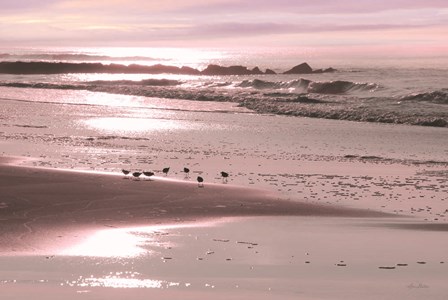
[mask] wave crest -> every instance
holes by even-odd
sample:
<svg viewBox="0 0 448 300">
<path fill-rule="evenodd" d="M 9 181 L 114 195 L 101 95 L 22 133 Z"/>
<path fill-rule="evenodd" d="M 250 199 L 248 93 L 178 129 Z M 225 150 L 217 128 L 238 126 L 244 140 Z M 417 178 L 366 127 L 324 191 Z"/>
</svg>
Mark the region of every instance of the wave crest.
<svg viewBox="0 0 448 300">
<path fill-rule="evenodd" d="M 246 80 L 235 86 L 243 88 L 266 89 L 292 89 L 299 92 L 304 93 L 329 94 L 343 94 L 353 92 L 363 92 L 367 91 L 372 92 L 380 87 L 374 83 L 359 83 L 348 81 L 338 81 L 316 82 L 302 78 L 298 80 L 274 82 L 259 80 L 260 79 Z"/>
<path fill-rule="evenodd" d="M 329 94 L 343 94 L 351 92 L 363 92 L 367 91 L 372 92 L 378 89 L 378 85 L 374 83 L 359 83 L 348 81 L 330 81 L 328 82 L 311 82 L 308 88 L 308 93 Z"/>
<path fill-rule="evenodd" d="M 402 97 L 401 100 L 406 101 L 430 102 L 433 103 L 440 104 L 444 104 L 448 105 L 448 89 L 441 89 L 443 90 L 439 90 L 430 92 L 413 94 L 406 96 Z"/>
<path fill-rule="evenodd" d="M 133 85 L 154 86 L 176 86 L 182 84 L 182 82 L 176 80 L 164 79 L 145 79 L 143 80 L 138 81 L 126 80 L 122 80 L 104 81 L 102 80 L 86 82 L 89 84 L 104 85 Z"/>
</svg>

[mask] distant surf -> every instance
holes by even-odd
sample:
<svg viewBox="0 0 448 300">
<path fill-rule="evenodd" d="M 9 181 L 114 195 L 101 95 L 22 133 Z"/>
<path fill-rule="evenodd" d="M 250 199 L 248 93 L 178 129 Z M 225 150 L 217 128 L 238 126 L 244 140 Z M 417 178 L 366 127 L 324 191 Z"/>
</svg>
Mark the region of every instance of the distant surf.
<svg viewBox="0 0 448 300">
<path fill-rule="evenodd" d="M 305 93 L 330 94 L 342 94 L 357 91 L 374 91 L 379 88 L 379 85 L 374 83 L 360 83 L 348 81 L 331 81 L 317 82 L 301 78 L 300 80 L 272 82 L 257 79 L 244 81 L 237 85 L 239 87 L 249 87 L 257 89 L 291 89 Z"/>
<path fill-rule="evenodd" d="M 335 61 L 330 64 L 311 62 L 319 67 L 314 69 L 306 62 L 296 64 L 300 58 L 279 53 L 249 58 L 246 54 L 215 56 L 206 51 L 189 57 L 187 52 L 154 51 L 150 49 L 135 52 L 121 51 L 116 52 L 94 49 L 70 51 L 49 49 L 14 49 L 0 53 L 0 96 L 4 99 L 11 98 L 46 103 L 72 103 L 77 91 L 144 97 L 150 102 L 155 98 L 173 102 L 177 99 L 199 101 L 211 112 L 213 105 L 219 107 L 218 102 L 229 102 L 257 113 L 368 122 L 448 127 L 448 89 L 446 85 L 447 70 L 439 68 L 418 68 L 410 66 L 399 68 L 388 68 L 383 66 L 365 67 L 345 67 L 336 62 L 337 70 L 330 67 Z M 38 88 L 43 98 L 48 94 L 44 90 L 53 90 L 54 99 L 32 99 Z M 108 97 L 101 97 L 103 105 L 107 105 Z M 181 104 L 190 107 L 191 103 Z"/>
</svg>

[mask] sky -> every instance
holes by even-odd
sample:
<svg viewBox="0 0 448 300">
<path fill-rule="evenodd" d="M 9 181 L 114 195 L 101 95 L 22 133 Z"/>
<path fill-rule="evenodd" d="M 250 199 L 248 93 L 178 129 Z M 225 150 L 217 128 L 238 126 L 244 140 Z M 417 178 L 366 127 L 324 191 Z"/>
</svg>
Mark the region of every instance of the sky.
<svg viewBox="0 0 448 300">
<path fill-rule="evenodd" d="M 237 0 L 51 0 L 1 0 L 0 17 L 0 44 L 4 46 L 96 46 L 100 47 L 121 46 L 216 47 L 299 47 L 306 49 L 337 52 L 342 50 L 362 53 L 366 52 L 391 55 L 438 56 L 448 52 L 448 0 Z"/>
</svg>

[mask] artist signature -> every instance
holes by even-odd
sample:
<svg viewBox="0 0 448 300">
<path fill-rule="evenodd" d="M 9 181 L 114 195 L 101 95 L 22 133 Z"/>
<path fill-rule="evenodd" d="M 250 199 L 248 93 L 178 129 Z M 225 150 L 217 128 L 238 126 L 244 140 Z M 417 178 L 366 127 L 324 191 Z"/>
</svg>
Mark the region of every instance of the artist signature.
<svg viewBox="0 0 448 300">
<path fill-rule="evenodd" d="M 429 288 L 429 285 L 428 285 L 421 283 L 412 283 L 406 286 L 410 289 L 422 289 Z"/>
</svg>

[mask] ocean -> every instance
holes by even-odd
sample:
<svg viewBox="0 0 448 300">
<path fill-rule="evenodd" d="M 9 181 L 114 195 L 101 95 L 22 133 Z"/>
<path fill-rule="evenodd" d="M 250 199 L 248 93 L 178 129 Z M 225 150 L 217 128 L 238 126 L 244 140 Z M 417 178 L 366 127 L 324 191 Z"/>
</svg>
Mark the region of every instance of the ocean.
<svg viewBox="0 0 448 300">
<path fill-rule="evenodd" d="M 0 49 L 0 121 L 0 144 L 2 154 L 37 157 L 39 166 L 118 171 L 122 168 L 149 168 L 159 170 L 168 165 L 176 165 L 180 171 L 185 164 L 198 168 L 219 182 L 219 170 L 223 168 L 244 177 L 244 184 L 256 184 L 256 179 L 265 182 L 260 170 L 239 170 L 240 159 L 253 160 L 255 165 L 278 164 L 275 175 L 285 170 L 296 172 L 295 167 L 289 166 L 289 159 L 303 161 L 321 161 L 348 156 L 373 156 L 387 159 L 427 161 L 445 161 L 447 153 L 445 136 L 448 123 L 448 64 L 414 60 L 388 61 L 343 61 L 303 57 L 292 51 L 261 50 L 257 52 L 180 49 L 105 48 L 101 49 Z M 225 67 L 244 66 L 250 71 L 257 67 L 263 74 L 268 68 L 276 74 L 206 75 L 200 73 L 211 64 Z M 307 74 L 282 74 L 305 61 L 314 70 L 336 68 L 333 72 L 311 72 Z M 155 65 L 168 66 L 167 72 L 145 69 Z M 34 62 L 22 75 L 18 70 L 27 62 Z M 381 143 L 376 143 L 372 135 L 381 134 Z M 106 72 L 103 67 L 110 65 L 118 69 Z M 76 67 L 84 64 L 89 71 L 83 72 Z M 4 63 L 10 63 L 9 72 L 4 71 Z M 140 74 L 138 70 L 152 70 Z M 189 162 L 179 158 L 188 157 Z M 333 123 L 338 120 L 347 123 Z"/>
<path fill-rule="evenodd" d="M 289 51 L 282 52 L 262 51 L 257 52 L 179 49 L 125 49 L 105 48 L 93 49 L 1 49 L 0 62 L 43 62 L 50 63 L 34 74 L 0 74 L 0 94 L 2 99 L 8 99 L 39 102 L 76 102 L 80 99 L 69 95 L 85 91 L 144 97 L 138 104 L 144 107 L 151 104 L 145 98 L 179 99 L 218 103 L 223 102 L 234 103 L 260 114 L 273 114 L 356 121 L 448 127 L 448 65 L 442 58 L 438 64 L 432 61 L 414 59 L 390 61 L 373 60 L 360 62 L 355 59 L 349 63 L 336 60 L 304 58 Z M 263 72 L 268 68 L 277 74 L 221 75 L 198 75 L 157 72 L 152 74 L 139 73 L 139 69 L 129 72 L 95 70 L 99 66 L 109 65 L 141 67 L 156 65 L 193 68 L 200 71 L 212 64 L 228 67 L 237 65 L 246 67 L 250 70 L 257 67 Z M 281 74 L 305 61 L 314 69 L 336 68 L 336 72 L 304 74 Z M 93 69 L 86 73 L 73 69 L 73 64 L 91 64 Z M 48 73 L 46 69 L 59 64 L 68 64 L 56 74 L 37 74 Z M 48 97 L 49 93 L 66 96 Z M 85 100 L 80 100 L 85 104 L 96 104 Z"/>
<path fill-rule="evenodd" d="M 0 147 L 0 156 L 28 157 L 24 165 L 70 171 L 43 172 L 34 168 L 2 168 L 6 193 L 0 190 L 0 212 L 4 225 L 1 245 L 9 251 L 2 259 L 2 297 L 16 298 L 19 293 L 28 296 L 37 290 L 67 298 L 85 294 L 96 298 L 166 296 L 244 295 L 253 298 L 297 298 L 298 293 L 325 298 L 359 298 L 360 291 L 377 298 L 428 291 L 442 299 L 446 294 L 446 238 L 448 179 L 448 64 L 442 60 L 401 59 L 395 60 L 324 59 L 289 51 L 240 51 L 153 49 L 106 49 L 1 49 L 0 54 Z M 205 225 L 200 220 L 208 217 L 217 220 L 225 209 L 246 216 L 256 214 L 259 208 L 275 208 L 277 198 L 301 202 L 300 216 L 264 218 L 243 217 Z M 214 75 L 201 74 L 211 64 L 256 73 L 272 70 L 277 74 Z M 324 217 L 326 209 L 360 208 L 362 213 L 388 212 L 388 218 L 359 217 L 357 213 Z M 306 61 L 313 70 L 335 68 L 330 72 L 316 71 L 305 74 L 282 74 Z M 246 200 L 243 194 L 252 192 L 275 196 L 272 202 L 263 204 L 259 199 Z M 152 171 L 156 176 L 137 179 L 123 175 L 122 168 L 132 172 Z M 140 220 L 155 227 L 124 228 Z M 75 176 L 75 172 L 105 173 L 109 176 Z M 315 216 L 307 204 L 318 204 Z M 163 227 L 165 221 L 175 223 L 174 227 Z M 189 222 L 199 227 L 178 227 Z M 205 180 L 199 189 L 197 175 Z M 186 166 L 191 170 L 188 178 L 183 170 Z M 64 241 L 79 244 L 68 248 Z M 230 175 L 225 180 L 220 173 L 224 171 Z M 316 287 L 325 284 L 320 295 Z M 167 181 L 183 181 L 180 186 Z M 98 232 L 84 231 L 89 227 Z M 167 176 L 161 170 L 168 167 Z"/>
</svg>

